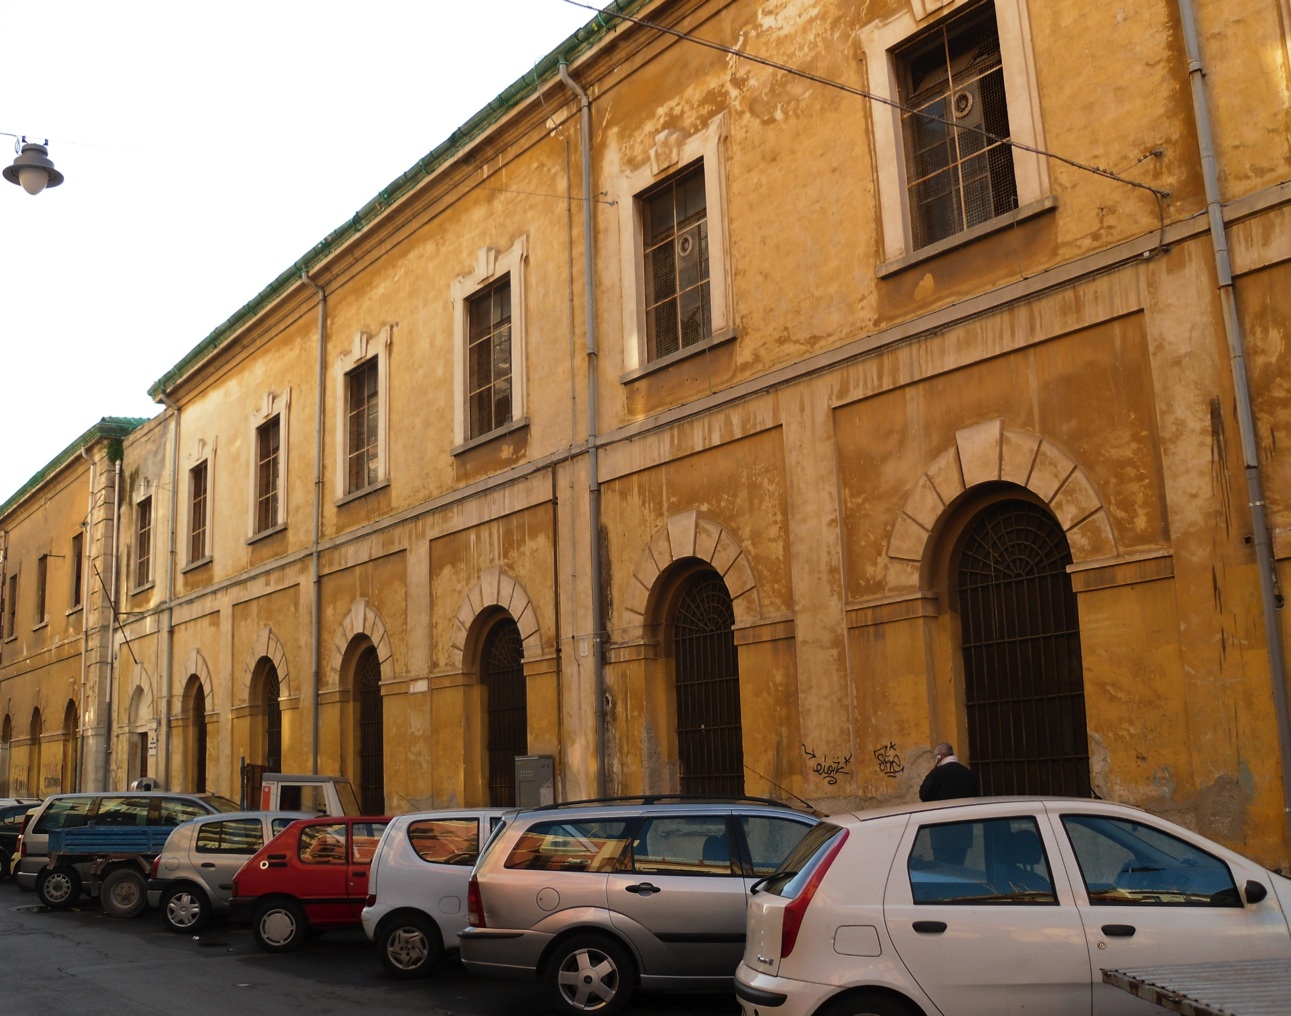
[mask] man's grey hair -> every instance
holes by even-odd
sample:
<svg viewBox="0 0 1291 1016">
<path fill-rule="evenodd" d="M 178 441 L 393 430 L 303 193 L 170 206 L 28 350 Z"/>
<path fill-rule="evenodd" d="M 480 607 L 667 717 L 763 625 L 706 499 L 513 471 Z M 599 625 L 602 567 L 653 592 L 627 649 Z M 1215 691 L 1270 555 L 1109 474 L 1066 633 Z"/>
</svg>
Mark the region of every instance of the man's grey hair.
<svg viewBox="0 0 1291 1016">
<path fill-rule="evenodd" d="M 948 742 L 940 742 L 934 749 L 934 753 L 938 758 L 942 758 L 950 756 L 954 754 L 953 746 Z"/>
</svg>

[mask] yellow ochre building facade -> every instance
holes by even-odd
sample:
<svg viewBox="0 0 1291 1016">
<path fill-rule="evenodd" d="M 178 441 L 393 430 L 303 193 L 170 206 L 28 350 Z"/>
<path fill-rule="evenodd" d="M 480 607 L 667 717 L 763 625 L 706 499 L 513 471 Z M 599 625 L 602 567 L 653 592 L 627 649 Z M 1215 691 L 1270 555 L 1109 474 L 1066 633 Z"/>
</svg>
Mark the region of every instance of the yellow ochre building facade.
<svg viewBox="0 0 1291 1016">
<path fill-rule="evenodd" d="M 149 389 L 160 410 L 151 421 L 103 419 L 0 508 L 4 639 L 0 646 L 0 794 L 120 787 L 147 775 L 167 787 L 240 794 L 242 765 L 348 775 L 372 812 L 517 800 L 516 757 L 551 757 L 557 799 L 644 793 L 754 793 L 831 809 L 913 799 L 937 741 L 950 740 L 992 793 L 1098 794 L 1165 814 L 1277 867 L 1291 863 L 1283 581 L 1291 548 L 1286 296 L 1291 287 L 1291 8 L 1286 0 L 1142 0 L 1133 4 L 1022 0 L 622 0 L 602 13 L 280 275 Z"/>
</svg>

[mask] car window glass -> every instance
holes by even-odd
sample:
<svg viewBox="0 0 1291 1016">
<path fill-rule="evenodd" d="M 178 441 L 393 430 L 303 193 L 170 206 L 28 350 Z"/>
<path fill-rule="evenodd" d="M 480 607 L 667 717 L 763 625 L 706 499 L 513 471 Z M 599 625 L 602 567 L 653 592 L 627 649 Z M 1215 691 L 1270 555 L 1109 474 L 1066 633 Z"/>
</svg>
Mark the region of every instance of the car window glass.
<svg viewBox="0 0 1291 1016">
<path fill-rule="evenodd" d="M 161 799 L 159 813 L 159 824 L 163 826 L 174 826 L 199 816 L 210 814 L 209 810 L 193 801 L 178 799 Z"/>
<path fill-rule="evenodd" d="M 407 834 L 412 849 L 423 860 L 428 862 L 461 865 L 472 865 L 478 855 L 479 841 L 479 822 L 474 818 L 419 820 L 409 823 Z"/>
<path fill-rule="evenodd" d="M 520 834 L 505 862 L 505 867 L 563 871 L 609 872 L 615 870 L 627 844 L 630 821 L 626 819 L 538 822 Z"/>
<path fill-rule="evenodd" d="M 271 820 L 271 826 L 272 834 L 276 835 L 297 819 L 290 817 L 279 817 Z"/>
<path fill-rule="evenodd" d="M 677 874 L 730 875 L 734 872 L 725 815 L 695 816 L 666 815 L 645 818 L 633 840 L 629 860 L 631 870 L 641 874 Z"/>
<path fill-rule="evenodd" d="M 52 830 L 78 827 L 86 825 L 96 799 L 92 798 L 69 798 L 52 801 L 46 808 L 32 829 L 33 833 L 46 833 Z"/>
<path fill-rule="evenodd" d="M 94 824 L 101 826 L 147 826 L 150 802 L 148 798 L 135 797 L 103 798 L 94 817 Z"/>
<path fill-rule="evenodd" d="M 311 864 L 345 864 L 347 860 L 346 826 L 342 823 L 338 824 L 321 824 L 306 826 L 301 830 L 298 848 L 299 859 L 304 863 Z"/>
<path fill-rule="evenodd" d="M 242 854 L 254 854 L 263 844 L 263 828 L 260 819 L 255 818 L 202 823 L 198 828 L 194 850 L 201 853 Z"/>
<path fill-rule="evenodd" d="M 814 872 L 837 842 L 839 837 L 847 837 L 846 830 L 828 821 L 823 821 L 812 827 L 789 853 L 771 876 L 761 883 L 760 890 L 790 899 L 796 898 L 813 876 Z"/>
<path fill-rule="evenodd" d="M 777 869 L 780 863 L 801 840 L 811 828 L 811 824 L 780 816 L 764 815 L 748 815 L 740 818 L 752 863 L 754 876 L 769 875 Z"/>
<path fill-rule="evenodd" d="M 1094 816 L 1063 815 L 1062 822 L 1075 852 L 1089 899 L 1092 905 L 1241 906 L 1242 902 L 1228 866 L 1218 858 L 1174 836 L 1149 825 L 1135 821 Z"/>
<path fill-rule="evenodd" d="M 383 822 L 356 822 L 351 825 L 351 850 L 350 859 L 352 863 L 361 864 L 369 864 L 373 858 L 377 844 L 384 830 L 387 823 Z"/>
<path fill-rule="evenodd" d="M 906 865 L 915 904 L 1054 904 L 1056 899 L 1043 845 L 1035 820 L 1027 816 L 968 822 L 926 824 L 918 830 Z"/>
</svg>

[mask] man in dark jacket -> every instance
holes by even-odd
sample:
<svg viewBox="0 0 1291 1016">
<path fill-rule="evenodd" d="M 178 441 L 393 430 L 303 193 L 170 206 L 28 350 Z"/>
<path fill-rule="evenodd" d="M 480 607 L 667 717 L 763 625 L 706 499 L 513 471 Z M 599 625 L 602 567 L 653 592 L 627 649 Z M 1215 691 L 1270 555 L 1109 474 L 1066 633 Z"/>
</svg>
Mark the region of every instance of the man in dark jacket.
<svg viewBox="0 0 1291 1016">
<path fill-rule="evenodd" d="M 919 795 L 921 801 L 932 801 L 981 796 L 980 782 L 976 774 L 958 760 L 954 754 L 953 747 L 944 741 L 934 748 L 935 764 L 921 784 Z"/>
</svg>

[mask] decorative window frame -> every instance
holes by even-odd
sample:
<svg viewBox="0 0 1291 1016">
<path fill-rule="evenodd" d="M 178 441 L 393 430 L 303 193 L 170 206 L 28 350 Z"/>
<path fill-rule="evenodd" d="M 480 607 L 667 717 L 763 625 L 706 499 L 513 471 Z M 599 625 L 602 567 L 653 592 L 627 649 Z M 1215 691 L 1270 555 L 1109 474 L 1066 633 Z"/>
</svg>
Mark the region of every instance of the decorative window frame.
<svg viewBox="0 0 1291 1016">
<path fill-rule="evenodd" d="M 249 489 L 248 544 L 286 528 L 288 518 L 287 489 L 289 442 L 289 421 L 291 401 L 291 387 L 281 392 L 267 391 L 261 404 L 250 413 Z M 259 429 L 275 417 L 279 417 L 278 494 L 277 514 L 273 524 L 262 530 L 257 530 L 259 490 Z"/>
<path fill-rule="evenodd" d="M 389 428 L 390 406 L 389 365 L 394 323 L 383 326 L 375 335 L 362 331 L 357 332 L 352 347 L 341 354 L 336 360 L 336 463 L 339 491 L 335 504 L 339 506 L 383 487 L 389 483 Z M 347 489 L 349 436 L 349 374 L 373 358 L 377 360 L 378 390 L 377 478 L 367 486 L 351 491 Z"/>
<path fill-rule="evenodd" d="M 145 482 L 141 493 L 133 500 L 132 541 L 128 563 L 128 570 L 131 581 L 130 588 L 130 595 L 137 594 L 152 588 L 156 582 L 158 515 L 158 501 L 153 495 L 152 483 Z M 139 539 L 140 535 L 139 516 L 140 506 L 145 502 L 149 503 L 149 561 L 147 575 L 139 582 Z"/>
<path fill-rule="evenodd" d="M 477 252 L 474 270 L 454 279 L 451 285 L 453 323 L 454 445 L 450 453 L 455 455 L 528 424 L 526 369 L 526 300 L 525 267 L 528 256 L 528 234 L 521 234 L 505 252 L 486 245 Z M 511 297 L 511 354 L 512 418 L 507 424 L 475 437 L 469 437 L 469 388 L 467 357 L 469 329 L 469 309 L 471 299 L 506 275 L 510 275 Z"/>
<path fill-rule="evenodd" d="M 185 563 L 181 573 L 209 564 L 213 557 L 214 519 L 215 462 L 216 444 L 212 441 L 208 452 L 206 439 L 199 439 L 187 473 L 187 485 L 184 505 Z M 192 558 L 193 516 L 193 472 L 204 465 L 206 469 L 205 511 L 203 549 L 204 553 L 196 558 Z"/>
<path fill-rule="evenodd" d="M 1016 147 L 1012 148 L 1018 204 L 1016 212 L 996 218 L 916 250 L 912 247 L 904 146 L 900 121 L 900 71 L 893 51 L 943 17 L 977 4 L 983 0 L 909 0 L 910 6 L 887 21 L 873 23 L 859 32 L 865 59 L 868 91 L 894 105 L 872 102 L 873 148 L 878 188 L 882 264 L 875 271 L 881 277 L 1054 207 L 1047 158 Z M 993 3 L 999 38 L 1011 141 L 1042 151 L 1045 145 L 1028 10 L 1029 0 L 986 0 Z"/>
<path fill-rule="evenodd" d="M 619 210 L 620 268 L 622 282 L 623 382 L 734 338 L 734 317 L 728 237 L 725 144 L 729 131 L 729 114 L 723 111 L 698 132 L 686 136 L 674 129 L 658 133 L 647 164 L 621 173 L 610 185 Z M 675 173 L 699 161 L 703 163 L 709 248 L 711 338 L 650 362 L 647 357 L 646 292 L 641 196 Z"/>
</svg>

